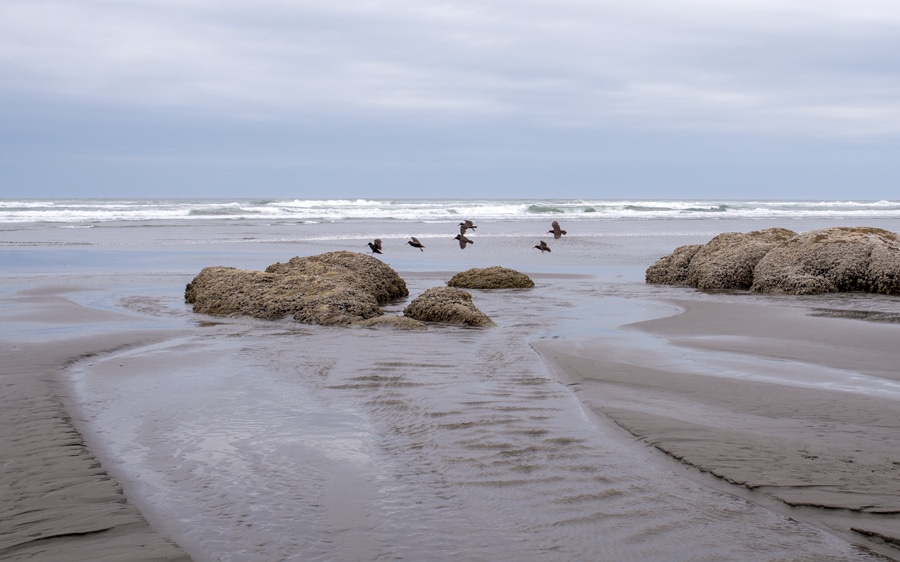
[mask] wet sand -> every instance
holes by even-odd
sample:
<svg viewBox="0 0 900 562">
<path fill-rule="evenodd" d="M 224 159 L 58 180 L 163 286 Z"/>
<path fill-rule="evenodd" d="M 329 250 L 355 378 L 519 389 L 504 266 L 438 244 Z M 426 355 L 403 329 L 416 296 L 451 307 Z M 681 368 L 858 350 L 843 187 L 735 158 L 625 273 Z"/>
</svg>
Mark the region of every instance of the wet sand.
<svg viewBox="0 0 900 562">
<path fill-rule="evenodd" d="M 86 445 L 72 420 L 69 392 L 64 370 L 68 364 L 83 358 L 153 341 L 159 334 L 127 332 L 34 343 L 0 341 L 0 384 L 3 390 L 0 394 L 0 450 L 2 457 L 0 476 L 0 560 L 190 560 L 177 546 L 152 529 L 135 506 L 127 502 L 119 484 L 109 476 Z M 50 292 L 19 299 L 17 318 L 5 317 L 3 321 L 30 319 L 34 321 L 51 321 L 58 326 L 77 326 L 86 322 L 115 321 L 119 315 L 78 306 Z"/>
<path fill-rule="evenodd" d="M 556 375 L 604 424 L 611 420 L 641 440 L 678 460 L 687 478 L 695 473 L 702 483 L 786 514 L 894 559 L 900 559 L 900 494 L 896 486 L 900 472 L 900 372 L 896 367 L 896 342 L 900 340 L 900 324 L 811 316 L 805 308 L 679 300 L 669 304 L 683 313 L 630 325 L 621 336 L 544 339 L 533 344 Z M 19 292 L 14 307 L 0 308 L 0 321 L 39 325 L 62 332 L 38 342 L 1 341 L 0 449 L 4 453 L 0 481 L 0 560 L 186 560 L 189 555 L 152 528 L 78 434 L 78 406 L 70 397 L 68 367 L 75 362 L 177 337 L 172 330 L 135 331 L 135 317 L 117 311 L 80 305 L 65 297 L 68 288 L 46 288 Z M 341 523 L 357 508 L 340 504 L 334 510 Z M 660 453 L 660 464 L 675 463 Z"/>
<path fill-rule="evenodd" d="M 790 517 L 820 525 L 852 542 L 892 557 L 900 557 L 900 494 L 896 486 L 900 472 L 900 386 L 895 361 L 900 325 L 810 316 L 806 309 L 693 301 L 673 301 L 683 313 L 632 325 L 628 328 L 664 339 L 680 348 L 713 353 L 709 358 L 683 357 L 653 343 L 642 348 L 596 339 L 539 341 L 533 345 L 587 408 L 685 464 L 715 476 L 728 490 L 761 504 L 768 497 L 781 502 Z M 189 560 L 177 546 L 153 530 L 87 448 L 72 422 L 64 369 L 73 362 L 171 337 L 168 331 L 129 331 L 37 343 L 3 342 L 0 448 L 4 453 L 0 523 L 0 560 Z M 119 314 L 78 306 L 47 289 L 20 313 L 56 324 L 117 322 Z M 846 369 L 865 376 L 853 388 L 824 388 L 821 379 L 834 369 Z"/>
<path fill-rule="evenodd" d="M 823 526 L 854 543 L 867 546 L 893 558 L 900 558 L 900 390 L 897 346 L 900 341 L 900 324 L 816 316 L 805 308 L 676 300 L 670 304 L 683 311 L 672 316 L 634 324 L 628 327 L 650 336 L 642 346 L 631 346 L 627 340 L 542 341 L 533 344 L 558 377 L 571 387 L 588 410 L 614 422 L 644 442 L 703 473 L 715 475 L 734 492 L 758 503 L 774 498 L 789 516 Z"/>
</svg>

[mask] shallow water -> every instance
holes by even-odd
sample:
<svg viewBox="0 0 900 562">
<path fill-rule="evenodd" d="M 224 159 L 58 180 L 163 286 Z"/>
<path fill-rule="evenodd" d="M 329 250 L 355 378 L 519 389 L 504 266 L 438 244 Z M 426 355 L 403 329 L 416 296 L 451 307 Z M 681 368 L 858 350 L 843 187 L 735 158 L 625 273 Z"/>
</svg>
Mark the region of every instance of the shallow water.
<svg viewBox="0 0 900 562">
<path fill-rule="evenodd" d="M 541 285 L 557 297 L 548 300 L 535 291 L 476 294 L 476 302 L 501 325 L 487 330 L 436 327 L 426 332 L 308 327 L 285 322 L 226 321 L 197 328 L 200 333 L 153 346 L 121 352 L 80 366 L 76 378 L 89 418 L 129 481 L 130 491 L 153 505 L 154 521 L 199 560 L 374 560 L 383 559 L 648 560 L 795 559 L 799 553 L 838 560 L 865 559 L 848 545 L 817 530 L 728 495 L 701 488 L 668 470 L 654 452 L 630 442 L 619 432 L 586 414 L 567 388 L 552 378 L 527 341 L 555 335 L 545 321 L 578 300 L 566 295 L 566 286 L 590 284 L 590 280 L 545 280 Z M 437 280 L 420 277 L 415 283 L 430 286 Z M 597 330 L 611 328 L 598 317 Z M 609 316 L 620 321 L 624 311 Z"/>
<path fill-rule="evenodd" d="M 418 225 L 426 253 L 403 247 L 400 225 L 325 226 L 315 238 L 286 241 L 292 232 L 242 225 L 238 235 L 229 227 L 207 226 L 189 233 L 170 226 L 153 231 L 156 243 L 127 229 L 66 249 L 42 246 L 36 254 L 4 249 L 3 294 L 9 299 L 36 285 L 61 286 L 76 304 L 124 316 L 121 320 L 61 328 L 51 321 L 6 323 L 2 338 L 46 341 L 80 334 L 152 328 L 166 331 L 159 342 L 81 361 L 70 370 L 90 442 L 153 524 L 199 560 L 863 560 L 871 556 L 819 529 L 680 476 L 660 453 L 630 439 L 616 426 L 585 411 L 567 387 L 556 380 L 528 343 L 542 339 L 593 336 L 625 339 L 632 344 L 645 336 L 618 326 L 676 312 L 661 300 L 686 290 L 645 286 L 641 277 L 649 262 L 682 244 L 704 242 L 720 231 L 766 228 L 768 224 L 726 225 L 700 221 L 686 225 L 596 225 L 592 231 L 550 243 L 555 252 L 544 256 L 528 246 L 535 223 L 514 223 L 480 231 L 475 247 L 461 251 L 452 240 L 444 247 L 438 225 Z M 259 269 L 290 257 L 353 248 L 376 235 L 391 243 L 385 259 L 406 278 L 412 297 L 447 280 L 446 273 L 470 267 L 502 264 L 533 274 L 538 287 L 525 291 L 472 291 L 476 302 L 499 326 L 486 330 L 433 325 L 427 332 L 336 328 L 194 315 L 183 302 L 183 287 L 202 266 L 219 264 Z M 694 295 L 710 299 L 746 298 L 732 295 Z M 266 242 L 239 242 L 254 233 Z M 386 308 L 390 314 L 401 311 L 403 301 Z M 207 249 L 193 251 L 191 237 Z"/>
</svg>

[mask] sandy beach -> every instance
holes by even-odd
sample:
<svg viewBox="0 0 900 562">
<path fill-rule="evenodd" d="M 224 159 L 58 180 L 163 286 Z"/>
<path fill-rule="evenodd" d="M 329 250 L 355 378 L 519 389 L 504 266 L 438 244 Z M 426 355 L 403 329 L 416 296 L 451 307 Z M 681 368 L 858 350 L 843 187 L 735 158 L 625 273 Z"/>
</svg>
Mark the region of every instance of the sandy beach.
<svg viewBox="0 0 900 562">
<path fill-rule="evenodd" d="M 900 557 L 900 498 L 896 486 L 900 468 L 898 373 L 893 364 L 900 325 L 811 315 L 806 308 L 679 300 L 666 303 L 678 314 L 626 326 L 626 331 L 645 333 L 685 349 L 711 354 L 701 366 L 699 358 L 681 356 L 638 340 L 608 340 L 594 338 L 541 340 L 533 344 L 552 371 L 603 424 L 614 423 L 678 461 L 681 476 L 784 514 L 789 518 L 820 527 L 855 544 L 892 559 Z M 0 560 L 173 560 L 190 559 L 174 543 L 151 528 L 88 449 L 72 421 L 66 367 L 75 362 L 153 343 L 173 335 L 162 331 L 131 331 L 36 344 L 4 342 L 2 410 L 3 512 L 0 525 Z M 121 322 L 118 313 L 87 308 L 66 299 L 62 288 L 31 291 L 17 314 L 41 321 L 61 324 Z M 824 387 L 811 372 L 850 369 L 860 376 L 857 386 Z M 757 365 L 758 379 L 728 377 L 741 360 Z"/>
<path fill-rule="evenodd" d="M 731 491 L 758 502 L 770 497 L 782 502 L 791 517 L 824 525 L 853 543 L 868 545 L 887 556 L 900 557 L 900 440 L 896 439 L 900 428 L 900 374 L 896 367 L 899 324 L 817 316 L 805 308 L 678 300 L 670 303 L 683 311 L 672 316 L 635 324 L 628 327 L 664 339 L 676 346 L 676 354 L 593 339 L 571 342 L 539 342 L 534 344 L 556 374 L 572 388 L 590 411 L 614 422 L 644 442 L 690 466 L 733 484 Z M 833 376 L 843 371 L 859 374 L 854 377 Z"/>
<path fill-rule="evenodd" d="M 145 345 L 159 335 L 135 332 L 125 332 L 42 343 L 0 342 L 0 382 L 4 391 L 0 394 L 0 449 L 3 459 L 0 485 L 0 560 L 185 560 L 189 559 L 176 545 L 153 530 L 135 506 L 127 501 L 119 484 L 107 474 L 76 428 L 70 412 L 74 407 L 64 369 L 74 361 L 135 345 Z M 20 299 L 16 317 L 5 316 L 3 321 L 50 321 L 61 326 L 98 322 L 115 322 L 117 314 L 79 306 L 59 296 L 63 291 L 50 289 L 34 292 Z"/>
<path fill-rule="evenodd" d="M 529 222 L 480 226 L 477 245 L 462 252 L 443 224 L 263 224 L 235 222 L 65 228 L 45 224 L 8 229 L 0 285 L 0 452 L 0 560 L 462 560 L 727 560 L 858 561 L 900 559 L 898 509 L 900 377 L 895 361 L 900 324 L 891 321 L 899 310 L 891 298 L 861 295 L 800 299 L 703 292 L 645 284 L 642 277 L 648 263 L 678 245 L 709 240 L 719 223 L 584 223 L 546 255 L 534 250 L 531 232 L 546 226 Z M 525 291 L 473 291 L 474 302 L 498 324 L 489 330 L 435 325 L 423 332 L 332 327 L 197 314 L 184 301 L 184 285 L 208 264 L 260 269 L 291 257 L 337 250 L 360 251 L 366 239 L 385 239 L 385 261 L 403 275 L 413 297 L 470 267 L 502 264 L 530 274 L 537 286 Z M 403 245 L 412 227 L 428 249 L 423 253 Z M 736 231 L 764 226 L 752 221 L 728 226 Z M 405 301 L 384 308 L 399 315 Z"/>
</svg>

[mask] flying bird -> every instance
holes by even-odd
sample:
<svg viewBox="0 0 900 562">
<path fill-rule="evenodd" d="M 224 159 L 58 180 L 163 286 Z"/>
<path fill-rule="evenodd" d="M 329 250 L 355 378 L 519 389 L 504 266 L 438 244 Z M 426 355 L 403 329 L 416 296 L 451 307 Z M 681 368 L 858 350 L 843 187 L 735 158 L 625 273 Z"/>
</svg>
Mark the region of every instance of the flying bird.
<svg viewBox="0 0 900 562">
<path fill-rule="evenodd" d="M 373 253 L 382 254 L 381 250 L 382 248 L 382 243 L 381 239 L 375 239 L 374 242 L 368 242 L 368 246 Z"/>
<path fill-rule="evenodd" d="M 478 227 L 472 223 L 474 222 L 470 220 L 466 220 L 463 222 L 459 223 L 460 231 L 460 235 L 465 235 L 467 229 L 475 229 Z"/>
<path fill-rule="evenodd" d="M 457 235 L 454 239 L 459 241 L 459 244 L 461 249 L 465 249 L 467 244 L 474 244 L 474 241 L 468 239 L 465 235 L 461 233 L 461 234 Z"/>
<path fill-rule="evenodd" d="M 558 222 L 559 221 L 552 221 L 552 229 L 547 233 L 552 233 L 555 239 L 559 239 L 563 235 L 567 234 L 566 230 L 562 230 Z"/>
<path fill-rule="evenodd" d="M 549 252 L 551 252 L 551 250 L 547 244 L 542 239 L 539 244 L 534 246 L 535 249 L 539 249 L 543 253 L 544 251 Z"/>
<path fill-rule="evenodd" d="M 407 244 L 415 248 L 417 248 L 421 250 L 419 251 L 424 251 L 424 245 L 415 237 L 411 237 L 411 241 L 407 241 Z"/>
</svg>

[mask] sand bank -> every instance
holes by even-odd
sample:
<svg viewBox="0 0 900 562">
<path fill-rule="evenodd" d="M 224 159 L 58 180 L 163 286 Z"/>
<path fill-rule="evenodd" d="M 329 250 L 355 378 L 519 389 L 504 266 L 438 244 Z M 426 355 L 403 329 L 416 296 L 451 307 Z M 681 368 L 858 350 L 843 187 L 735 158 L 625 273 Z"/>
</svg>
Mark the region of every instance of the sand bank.
<svg viewBox="0 0 900 562">
<path fill-rule="evenodd" d="M 900 341 L 900 325 L 839 318 L 814 317 L 801 308 L 690 301 L 673 302 L 683 313 L 628 326 L 648 336 L 633 339 L 537 342 L 535 347 L 559 377 L 573 388 L 586 408 L 620 425 L 641 440 L 682 461 L 733 484 L 730 488 L 749 499 L 774 498 L 796 517 L 824 525 L 854 542 L 872 547 L 892 557 L 900 557 L 900 391 L 897 346 Z"/>
<path fill-rule="evenodd" d="M 152 340 L 153 334 L 126 332 L 35 343 L 0 341 L 0 386 L 0 453 L 0 560 L 189 560 L 188 556 L 175 545 L 154 531 L 134 506 L 127 502 L 118 483 L 105 472 L 76 429 L 68 410 L 68 388 L 63 376 L 66 366 L 79 359 Z M 55 311 L 52 321 L 57 325 L 85 321 L 99 321 L 104 313 L 80 307 L 53 295 L 43 295 L 35 299 L 34 307 L 25 304 L 26 315 L 38 322 L 50 321 L 43 313 L 51 304 Z"/>
</svg>

